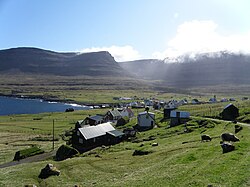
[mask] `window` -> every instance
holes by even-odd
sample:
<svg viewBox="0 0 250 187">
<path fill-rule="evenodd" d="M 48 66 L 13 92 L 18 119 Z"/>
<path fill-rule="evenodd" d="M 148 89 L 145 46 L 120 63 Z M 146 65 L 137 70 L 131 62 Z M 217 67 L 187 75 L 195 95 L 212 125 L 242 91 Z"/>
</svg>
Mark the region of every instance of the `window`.
<svg viewBox="0 0 250 187">
<path fill-rule="evenodd" d="M 79 143 L 83 144 L 83 139 L 81 138 L 79 138 Z"/>
<path fill-rule="evenodd" d="M 80 132 L 78 130 L 77 132 L 77 136 L 80 136 Z"/>
</svg>

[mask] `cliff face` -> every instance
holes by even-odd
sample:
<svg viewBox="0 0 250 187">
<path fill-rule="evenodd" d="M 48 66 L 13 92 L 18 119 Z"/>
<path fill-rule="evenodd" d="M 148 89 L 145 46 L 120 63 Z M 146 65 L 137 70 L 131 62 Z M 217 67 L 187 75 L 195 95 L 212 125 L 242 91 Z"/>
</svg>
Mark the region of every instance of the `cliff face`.
<svg viewBox="0 0 250 187">
<path fill-rule="evenodd" d="M 160 80 L 164 82 L 169 86 L 182 87 L 199 86 L 231 84 L 250 84 L 250 78 L 249 74 L 250 70 L 250 56 L 237 54 L 231 54 L 223 53 L 216 56 L 209 54 L 199 56 L 195 59 L 187 58 L 183 58 L 181 62 L 170 63 L 165 60 L 148 59 L 121 63 L 121 66 L 125 69 L 139 77 L 150 80 Z"/>
<path fill-rule="evenodd" d="M 112 76 L 116 75 L 123 76 L 129 75 L 120 66 L 109 53 L 105 51 L 89 53 L 62 53 L 56 52 L 35 48 L 11 48 L 13 49 L 0 50 L 0 72 L 6 72 L 14 70 L 26 73 L 32 73 L 47 74 L 73 76 L 85 75 L 92 76 Z"/>
</svg>

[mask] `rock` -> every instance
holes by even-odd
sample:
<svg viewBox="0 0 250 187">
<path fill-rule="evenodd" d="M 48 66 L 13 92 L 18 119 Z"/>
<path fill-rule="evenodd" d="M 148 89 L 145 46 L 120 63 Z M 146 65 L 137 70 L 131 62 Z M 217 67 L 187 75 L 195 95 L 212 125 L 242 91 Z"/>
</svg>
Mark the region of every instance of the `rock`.
<svg viewBox="0 0 250 187">
<path fill-rule="evenodd" d="M 57 168 L 52 165 L 54 164 L 48 164 L 44 167 L 46 168 L 41 169 L 41 171 L 38 177 L 42 179 L 45 179 L 49 177 L 50 176 L 54 175 L 59 176 L 60 174 L 60 172 Z"/>
<path fill-rule="evenodd" d="M 159 143 L 156 142 L 152 143 L 152 146 L 158 146 L 158 144 Z"/>
<path fill-rule="evenodd" d="M 234 150 L 235 148 L 235 146 L 230 143 L 226 142 L 223 142 L 221 145 L 223 152 L 224 153 L 230 152 Z"/>
<path fill-rule="evenodd" d="M 152 152 L 149 151 L 137 150 L 136 149 L 133 153 L 133 156 L 137 156 L 146 155 Z"/>
</svg>

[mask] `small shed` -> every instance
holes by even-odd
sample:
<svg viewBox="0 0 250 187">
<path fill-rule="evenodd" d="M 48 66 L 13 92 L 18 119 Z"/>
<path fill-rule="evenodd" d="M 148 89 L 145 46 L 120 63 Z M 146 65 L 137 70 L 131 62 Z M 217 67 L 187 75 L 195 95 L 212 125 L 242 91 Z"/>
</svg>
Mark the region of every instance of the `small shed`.
<svg viewBox="0 0 250 187">
<path fill-rule="evenodd" d="M 109 131 L 106 133 L 107 137 L 107 144 L 110 145 L 116 144 L 121 142 L 123 139 L 125 134 L 123 132 L 116 130 L 111 130 L 113 131 Z"/>
<path fill-rule="evenodd" d="M 142 112 L 138 114 L 137 119 L 137 123 L 140 130 L 149 129 L 153 128 L 155 124 L 155 114 L 150 112 L 144 111 L 146 112 Z"/>
<path fill-rule="evenodd" d="M 188 120 L 189 122 L 190 114 L 191 113 L 184 111 L 179 111 L 173 110 L 172 112 L 171 110 L 170 117 L 170 126 L 176 126 L 187 122 Z"/>
<path fill-rule="evenodd" d="M 235 120 L 239 115 L 239 109 L 231 103 L 227 105 L 220 114 L 223 120 Z"/>
</svg>

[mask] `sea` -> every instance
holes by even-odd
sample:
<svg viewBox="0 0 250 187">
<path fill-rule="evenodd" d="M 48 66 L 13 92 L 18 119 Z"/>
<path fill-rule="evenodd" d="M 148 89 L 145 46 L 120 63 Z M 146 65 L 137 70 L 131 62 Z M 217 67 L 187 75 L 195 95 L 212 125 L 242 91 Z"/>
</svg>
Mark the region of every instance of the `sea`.
<svg viewBox="0 0 250 187">
<path fill-rule="evenodd" d="M 0 115 L 24 114 L 35 114 L 49 112 L 63 112 L 67 109 L 69 108 L 73 108 L 75 110 L 88 110 L 92 108 L 84 105 L 80 105 L 67 103 L 53 102 L 36 99 L 18 98 L 10 97 L 0 96 Z"/>
</svg>

